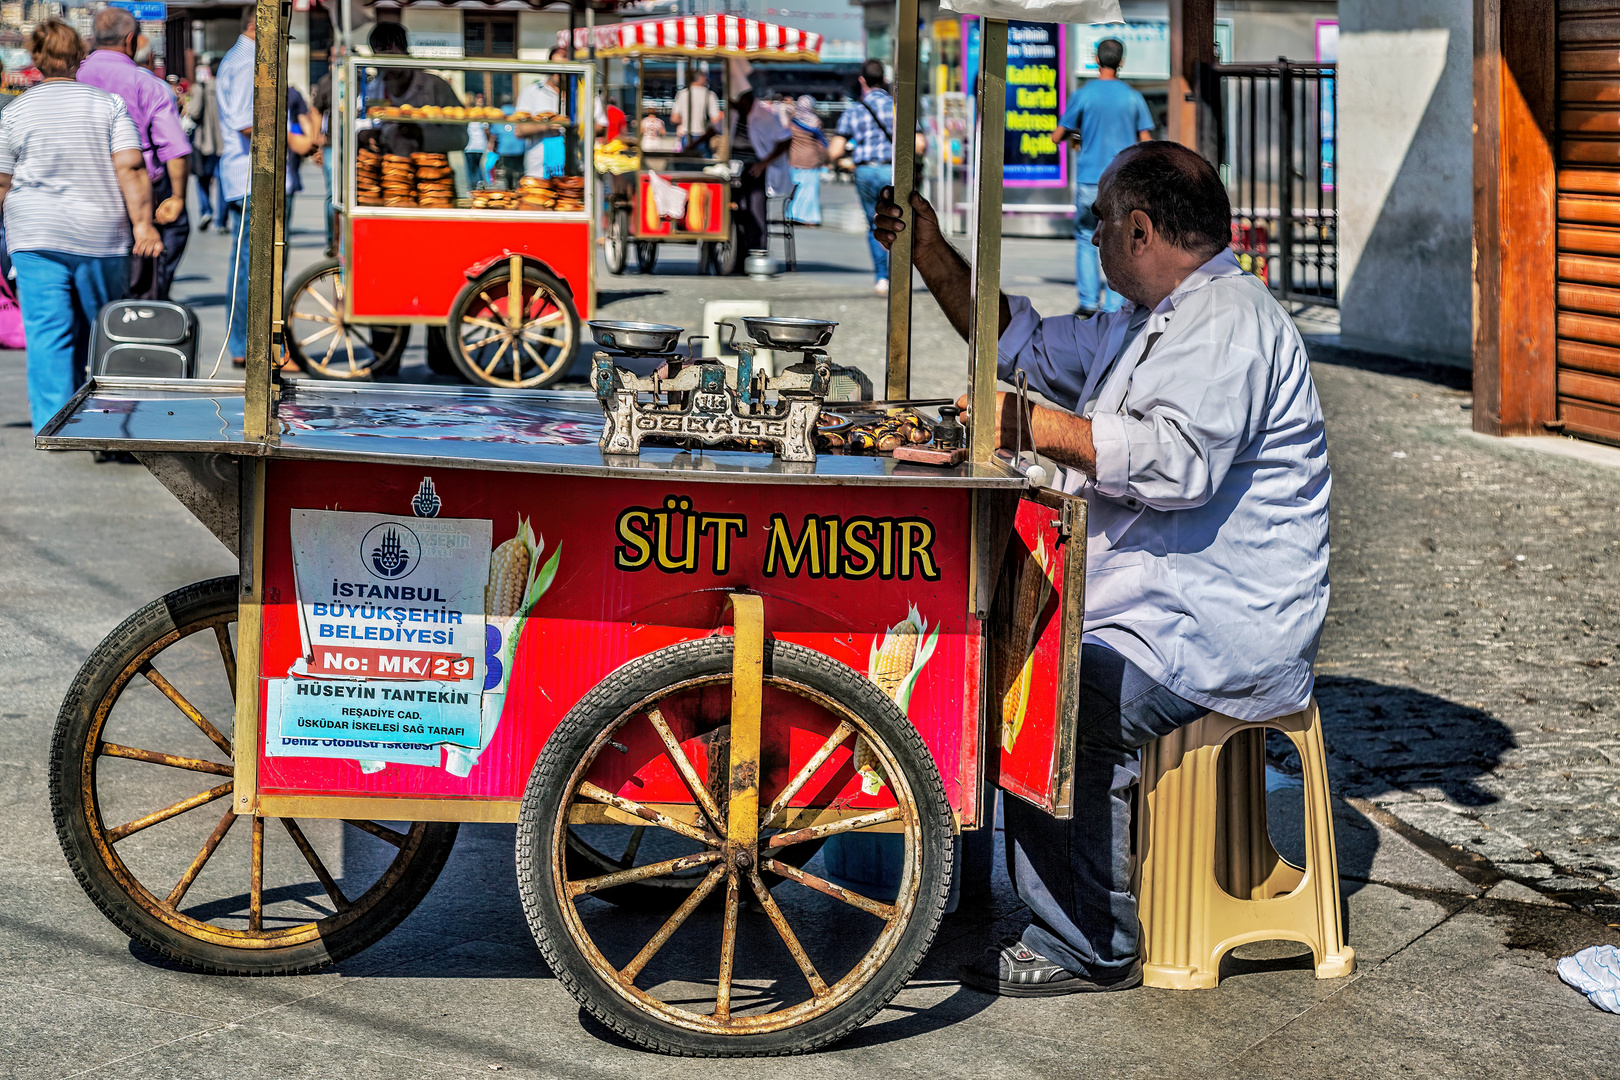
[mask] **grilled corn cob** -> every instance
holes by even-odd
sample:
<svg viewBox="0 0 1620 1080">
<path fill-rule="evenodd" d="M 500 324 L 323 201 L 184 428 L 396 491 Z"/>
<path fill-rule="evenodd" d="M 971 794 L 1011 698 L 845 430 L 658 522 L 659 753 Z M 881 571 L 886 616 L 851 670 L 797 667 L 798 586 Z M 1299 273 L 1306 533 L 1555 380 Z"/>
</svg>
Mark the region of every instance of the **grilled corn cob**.
<svg viewBox="0 0 1620 1080">
<path fill-rule="evenodd" d="M 486 612 L 489 617 L 508 617 L 516 614 L 521 607 L 536 554 L 534 533 L 528 521 L 520 516 L 517 534 L 496 547 L 491 557 L 489 578 L 486 588 Z"/>
<path fill-rule="evenodd" d="M 1010 751 L 1015 744 L 1023 722 L 1033 669 L 1036 626 L 1039 615 L 1049 599 L 1053 588 L 1048 569 L 1049 558 L 1042 538 L 1029 558 L 1022 563 L 1014 595 L 1007 662 L 1003 667 L 1005 686 L 1001 716 L 1003 748 Z"/>
</svg>

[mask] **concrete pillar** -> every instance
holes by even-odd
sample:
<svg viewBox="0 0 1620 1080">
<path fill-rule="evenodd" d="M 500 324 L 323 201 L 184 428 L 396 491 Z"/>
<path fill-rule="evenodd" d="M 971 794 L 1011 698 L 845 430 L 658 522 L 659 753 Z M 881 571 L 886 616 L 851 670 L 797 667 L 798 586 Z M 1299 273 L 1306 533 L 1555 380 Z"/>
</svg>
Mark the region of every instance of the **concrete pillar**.
<svg viewBox="0 0 1620 1080">
<path fill-rule="evenodd" d="M 1416 358 L 1470 364 L 1472 325 L 1471 287 L 1473 143 L 1472 122 L 1472 0 L 1339 0 L 1338 173 L 1341 326 L 1344 344 Z"/>
</svg>

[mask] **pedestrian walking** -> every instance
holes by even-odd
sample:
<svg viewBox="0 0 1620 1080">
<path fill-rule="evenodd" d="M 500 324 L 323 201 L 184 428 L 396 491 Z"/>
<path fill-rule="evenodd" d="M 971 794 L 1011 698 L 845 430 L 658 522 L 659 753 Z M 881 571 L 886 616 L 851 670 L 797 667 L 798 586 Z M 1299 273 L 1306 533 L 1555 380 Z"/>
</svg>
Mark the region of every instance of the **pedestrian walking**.
<svg viewBox="0 0 1620 1080">
<path fill-rule="evenodd" d="M 731 160 L 743 166 L 734 183 L 738 240 L 743 254 L 766 247 L 767 200 L 770 189 L 785 194 L 791 182 L 787 158 L 792 142 L 791 136 L 778 120 L 774 109 L 745 82 L 742 94 L 733 101 L 730 113 L 732 120 L 729 142 Z M 734 273 L 743 273 L 743 259 L 737 259 Z"/>
<path fill-rule="evenodd" d="M 326 257 L 335 256 L 332 164 L 330 156 L 331 73 L 330 68 L 312 88 L 310 99 L 310 115 L 314 145 L 312 156 L 322 171 L 324 182 L 323 215 Z"/>
<path fill-rule="evenodd" d="M 469 190 L 477 188 L 487 183 L 488 173 L 485 167 L 485 159 L 490 147 L 489 125 L 481 122 L 468 124 L 467 130 L 468 136 L 464 157 L 466 185 Z M 482 109 L 485 105 L 485 97 L 482 92 L 474 93 L 473 104 L 474 109 Z"/>
<path fill-rule="evenodd" d="M 829 147 L 829 160 L 838 161 L 848 153 L 853 163 L 856 188 L 869 226 L 873 223 L 880 192 L 893 182 L 895 104 L 888 90 L 883 64 L 877 60 L 866 60 L 858 80 L 858 101 L 844 111 Z M 876 293 L 887 296 L 889 290 L 889 263 L 887 251 L 868 230 L 868 241 L 874 269 Z M 923 151 L 922 137 L 918 136 L 918 153 Z"/>
<path fill-rule="evenodd" d="M 787 212 L 787 218 L 797 224 L 815 226 L 821 225 L 820 189 L 822 169 L 827 164 L 828 140 L 819 117 L 814 110 L 815 99 L 809 95 L 802 95 L 797 100 L 789 121 L 792 143 L 789 154 L 793 192 Z"/>
<path fill-rule="evenodd" d="M 157 257 L 163 244 L 153 221 L 151 183 L 137 130 L 120 97 L 74 80 L 84 56 L 84 43 L 72 26 L 52 17 L 35 25 L 28 48 L 42 80 L 0 113 L 0 204 L 27 340 L 27 382 L 31 420 L 36 433 L 62 408 L 85 379 L 91 327 L 103 306 L 124 296 L 128 283 L 129 256 Z"/>
<path fill-rule="evenodd" d="M 1118 311 L 1125 298 L 1108 287 L 1102 278 L 1098 253 L 1093 243 L 1099 221 L 1093 211 L 1101 175 L 1119 152 L 1139 141 L 1152 139 L 1154 124 L 1145 99 L 1137 90 L 1117 77 L 1124 58 L 1124 46 L 1118 39 L 1108 38 L 1099 42 L 1096 49 L 1098 77 L 1088 81 L 1071 97 L 1052 136 L 1059 147 L 1072 138 L 1080 144 L 1076 169 L 1076 285 L 1079 315 Z"/>
<path fill-rule="evenodd" d="M 137 256 L 130 259 L 129 297 L 167 302 L 175 274 L 188 244 L 190 225 L 186 204 L 192 147 L 184 132 L 173 90 L 165 81 L 135 62 L 139 32 L 137 21 L 126 9 L 108 6 L 96 14 L 92 23 L 94 51 L 81 63 L 76 81 L 112 93 L 122 100 L 139 137 L 152 189 L 154 221 L 162 240 L 162 253 L 154 258 Z"/>
<path fill-rule="evenodd" d="M 284 219 L 286 231 L 290 234 L 293 215 L 294 196 L 304 190 L 301 175 L 301 166 L 304 158 L 313 154 L 318 148 L 318 127 L 308 102 L 296 87 L 287 86 L 287 116 L 288 134 L 287 139 Z"/>
<path fill-rule="evenodd" d="M 256 23 L 253 7 L 244 10 L 240 36 L 221 61 L 216 83 L 222 142 L 218 168 L 226 207 L 235 217 L 232 234 L 231 281 L 226 345 L 234 366 L 245 367 L 249 256 L 246 246 L 247 218 L 250 211 L 250 141 L 252 133 Z"/>
<path fill-rule="evenodd" d="M 196 181 L 197 200 L 200 213 L 197 230 L 206 231 L 214 224 L 216 202 L 220 213 L 219 228 L 221 232 L 227 231 L 228 226 L 226 205 L 217 175 L 222 142 L 215 82 L 211 65 L 200 63 L 182 121 L 193 149 L 191 162 L 193 175 Z"/>
</svg>

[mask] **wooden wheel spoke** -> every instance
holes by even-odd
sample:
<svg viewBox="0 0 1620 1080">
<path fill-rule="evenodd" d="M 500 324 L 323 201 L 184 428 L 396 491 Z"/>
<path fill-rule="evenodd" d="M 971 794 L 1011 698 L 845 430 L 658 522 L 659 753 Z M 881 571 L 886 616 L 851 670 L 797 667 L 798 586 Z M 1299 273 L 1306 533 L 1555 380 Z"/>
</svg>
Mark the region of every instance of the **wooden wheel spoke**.
<svg viewBox="0 0 1620 1080">
<path fill-rule="evenodd" d="M 467 324 L 500 332 L 504 332 L 509 328 L 503 323 L 499 323 L 469 315 L 463 317 L 461 321 Z"/>
<path fill-rule="evenodd" d="M 171 909 L 177 909 L 180 902 L 237 818 L 234 809 L 228 809 L 199 852 L 165 900 L 164 905 Z"/>
<path fill-rule="evenodd" d="M 833 733 L 777 796 L 762 817 L 762 824 L 767 826 L 783 811 L 802 788 L 836 750 L 856 729 L 851 723 L 845 721 L 840 723 Z"/>
<path fill-rule="evenodd" d="M 675 932 L 708 896 L 726 873 L 725 866 L 716 866 L 663 925 L 629 964 L 619 972 L 619 977 L 627 984 L 632 984 L 640 973 Z"/>
<path fill-rule="evenodd" d="M 231 694 L 235 702 L 237 694 L 237 670 L 234 650 L 231 644 L 228 625 L 224 623 L 216 623 L 214 627 L 215 634 L 221 653 L 226 672 Z"/>
<path fill-rule="evenodd" d="M 318 290 L 312 287 L 306 293 L 316 300 L 333 316 L 341 318 L 340 313 L 335 305 L 326 299 Z M 340 285 L 334 285 L 334 297 L 340 305 L 342 301 Z"/>
<path fill-rule="evenodd" d="M 344 895 L 295 821 L 290 818 L 282 818 L 282 823 L 309 865 L 339 913 L 346 911 L 352 905 Z"/>
<path fill-rule="evenodd" d="M 106 836 L 109 843 L 115 843 L 133 834 L 230 794 L 234 783 L 227 782 L 107 831 Z"/>
<path fill-rule="evenodd" d="M 726 903 L 723 926 L 717 993 L 714 1012 L 715 1019 L 726 1023 L 730 1018 L 731 985 L 735 958 L 738 914 L 740 903 L 738 874 L 733 871 L 728 874 Z"/>
<path fill-rule="evenodd" d="M 768 871 L 880 917 L 887 921 L 894 917 L 896 910 L 894 906 L 876 901 L 826 881 L 787 862 L 766 858 L 761 865 Z"/>
<path fill-rule="evenodd" d="M 379 838 L 397 848 L 402 848 L 408 839 L 408 834 L 399 832 L 371 821 L 361 820 L 342 819 L 345 824 Z"/>
<path fill-rule="evenodd" d="M 351 335 L 344 333 L 342 338 L 347 357 L 348 364 L 350 372 L 354 373 L 358 371 L 353 344 L 353 340 Z"/>
<path fill-rule="evenodd" d="M 262 932 L 263 882 L 263 863 L 264 845 L 263 818 L 255 816 L 252 823 L 252 837 L 248 929 L 252 933 Z"/>
<path fill-rule="evenodd" d="M 566 883 L 568 895 L 572 898 L 601 890 L 712 864 L 723 857 L 720 851 L 704 851 L 642 866 Z"/>
<path fill-rule="evenodd" d="M 770 837 L 765 846 L 774 849 L 814 840 L 819 840 L 842 833 L 854 831 L 872 826 L 900 820 L 904 813 L 901 807 L 895 806 L 884 810 L 837 820 L 821 825 L 812 826 L 791 832 L 780 833 Z"/>
<path fill-rule="evenodd" d="M 494 341 L 502 339 L 505 333 L 493 332 L 475 340 L 462 339 L 463 347 L 468 350 L 480 348 Z"/>
<path fill-rule="evenodd" d="M 232 746 L 222 733 L 210 722 L 163 676 L 148 662 L 139 669 L 148 681 L 161 692 L 217 746 L 228 756 L 233 756 Z"/>
<path fill-rule="evenodd" d="M 510 338 L 504 340 L 492 359 L 489 364 L 482 369 L 483 373 L 487 376 L 492 374 L 494 369 L 498 364 L 501 358 L 511 344 Z"/>
<path fill-rule="evenodd" d="M 537 367 L 544 371 L 546 366 L 545 362 L 538 352 L 530 345 L 526 339 L 520 337 L 518 340 L 523 349 L 533 360 Z"/>
<path fill-rule="evenodd" d="M 339 317 L 328 315 L 323 315 L 317 312 L 295 312 L 292 319 L 323 323 L 331 325 L 341 325 L 342 321 Z"/>
<path fill-rule="evenodd" d="M 687 788 L 704 812 L 713 828 L 723 834 L 725 827 L 724 817 L 708 788 L 700 777 L 660 711 L 655 707 L 650 707 L 644 712 L 663 744 L 667 754 Z"/>
<path fill-rule="evenodd" d="M 315 343 L 329 335 L 340 331 L 340 325 L 335 323 L 328 326 L 324 329 L 308 337 L 299 340 L 298 345 L 301 350 Z"/>
<path fill-rule="evenodd" d="M 823 997 L 830 991 L 795 935 L 781 910 L 760 878 L 757 871 L 751 871 L 749 875 L 750 883 L 766 914 L 806 979 L 814 996 L 818 998 Z"/>
<path fill-rule="evenodd" d="M 711 847 L 719 847 L 723 841 L 715 834 L 693 827 L 634 801 L 614 794 L 586 780 L 579 785 L 578 795 L 613 807 L 643 820 Z"/>
<path fill-rule="evenodd" d="M 101 743 L 97 749 L 100 755 L 147 762 L 197 772 L 225 776 L 234 776 L 233 766 L 199 759 L 173 755 L 111 743 Z"/>
<path fill-rule="evenodd" d="M 333 336 L 329 343 L 327 350 L 320 362 L 320 366 L 324 368 L 330 363 L 335 354 L 339 342 L 345 339 L 346 335 L 341 334 Z"/>
</svg>

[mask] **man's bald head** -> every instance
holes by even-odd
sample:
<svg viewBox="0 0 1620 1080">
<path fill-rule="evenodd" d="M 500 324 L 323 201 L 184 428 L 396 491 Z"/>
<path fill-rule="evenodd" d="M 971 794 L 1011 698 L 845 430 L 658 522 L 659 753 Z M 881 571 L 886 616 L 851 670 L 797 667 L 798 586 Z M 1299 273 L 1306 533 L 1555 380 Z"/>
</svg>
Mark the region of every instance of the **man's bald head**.
<svg viewBox="0 0 1620 1080">
<path fill-rule="evenodd" d="M 1134 144 L 1119 154 L 1100 178 L 1097 208 L 1101 219 L 1117 221 L 1140 209 L 1151 221 L 1155 230 L 1166 242 L 1207 259 L 1230 244 L 1231 211 L 1228 194 L 1216 170 L 1200 155 L 1179 143 L 1159 141 Z"/>
<path fill-rule="evenodd" d="M 92 24 L 93 41 L 96 48 L 123 48 L 130 37 L 138 32 L 137 22 L 131 13 L 123 8 L 109 6 L 104 8 L 95 15 Z"/>
</svg>

